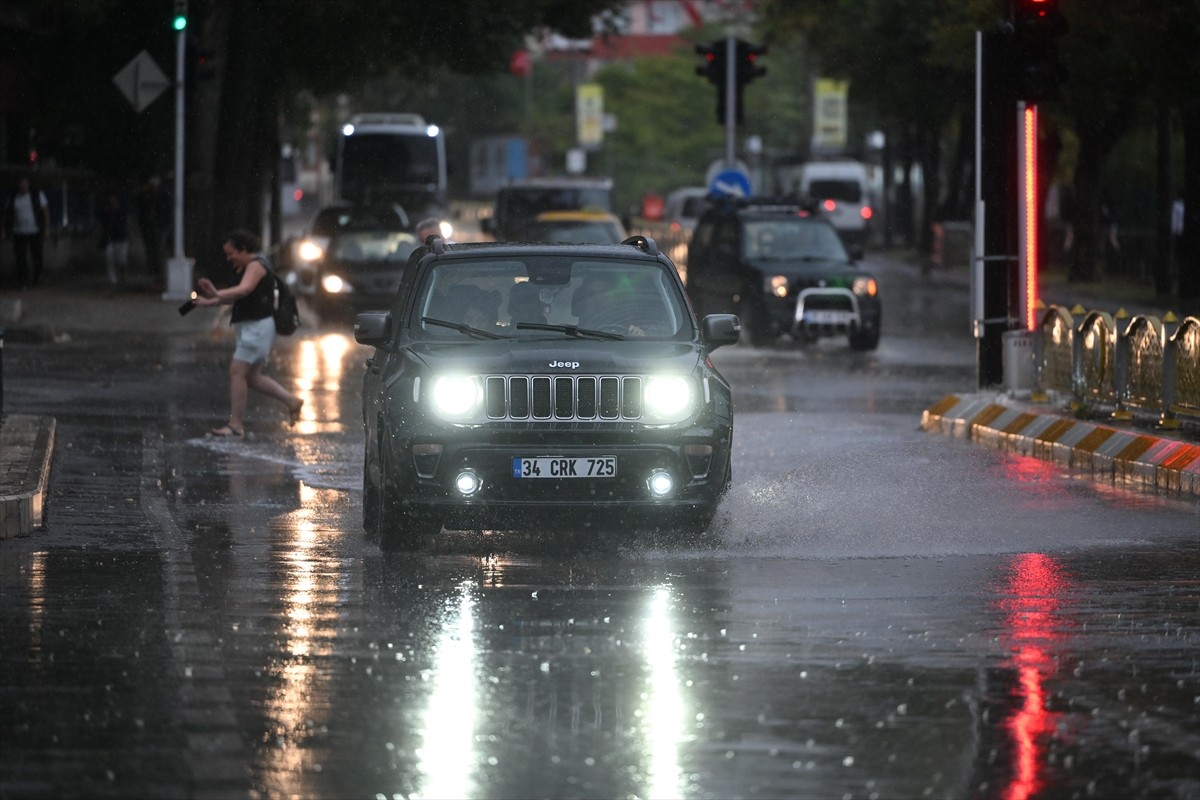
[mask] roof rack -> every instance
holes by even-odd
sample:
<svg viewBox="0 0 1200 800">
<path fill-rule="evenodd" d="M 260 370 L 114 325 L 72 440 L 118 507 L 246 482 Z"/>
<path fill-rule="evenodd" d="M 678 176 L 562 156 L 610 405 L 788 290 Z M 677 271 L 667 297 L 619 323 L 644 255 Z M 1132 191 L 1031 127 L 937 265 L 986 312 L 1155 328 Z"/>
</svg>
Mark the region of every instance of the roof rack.
<svg viewBox="0 0 1200 800">
<path fill-rule="evenodd" d="M 659 255 L 659 250 L 653 238 L 638 234 L 627 238 L 620 244 L 634 246 L 650 255 Z"/>
</svg>

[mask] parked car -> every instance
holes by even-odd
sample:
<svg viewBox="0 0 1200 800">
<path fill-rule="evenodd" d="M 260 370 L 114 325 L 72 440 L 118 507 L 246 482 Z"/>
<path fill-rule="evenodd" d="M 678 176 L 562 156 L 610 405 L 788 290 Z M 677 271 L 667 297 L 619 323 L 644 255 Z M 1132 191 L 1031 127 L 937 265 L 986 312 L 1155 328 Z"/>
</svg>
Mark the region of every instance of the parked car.
<svg viewBox="0 0 1200 800">
<path fill-rule="evenodd" d="M 704 532 L 731 480 L 732 391 L 708 357 L 715 348 L 738 341 L 738 322 L 734 315 L 715 315 L 696 322 L 675 267 L 650 238 L 633 237 L 618 245 L 523 243 L 445 243 L 439 238 L 413 252 L 390 310 L 360 313 L 355 322 L 356 341 L 375 348 L 362 386 L 365 437 L 364 526 L 385 546 L 417 544 L 419 535 L 438 533 L 442 528 L 558 531 L 570 526 L 631 534 L 640 529 Z"/>
<path fill-rule="evenodd" d="M 785 200 L 726 198 L 712 204 L 699 219 L 688 251 L 687 290 L 699 314 L 734 312 L 741 318 L 743 341 L 748 344 L 768 344 L 785 333 L 804 343 L 828 336 L 847 336 L 853 350 L 875 350 L 880 338 L 882 311 L 876 278 L 857 263 L 861 251 L 848 252 L 837 231 L 813 206 Z"/>
<path fill-rule="evenodd" d="M 694 228 L 699 217 L 707 205 L 709 192 L 706 187 L 683 187 L 670 192 L 667 197 L 664 208 L 663 220 L 673 229 L 691 232 Z"/>
<path fill-rule="evenodd" d="M 297 247 L 290 278 L 294 291 L 307 298 L 320 314 L 328 315 L 342 308 L 355 309 L 387 307 L 396 292 L 405 262 L 417 244 L 408 216 L 400 206 L 388 203 L 363 206 L 336 205 L 322 209 L 315 217 L 306 236 L 301 239 Z"/>
<path fill-rule="evenodd" d="M 581 178 L 543 178 L 516 181 L 498 191 L 492 216 L 481 220 L 481 229 L 498 241 L 519 241 L 524 239 L 527 225 L 540 213 L 559 210 L 590 210 L 613 213 L 613 188 L 611 179 Z"/>
<path fill-rule="evenodd" d="M 524 241 L 537 241 L 603 244 L 618 244 L 627 238 L 626 230 L 620 219 L 614 214 L 598 211 L 552 211 L 541 213 L 527 226 Z"/>
</svg>

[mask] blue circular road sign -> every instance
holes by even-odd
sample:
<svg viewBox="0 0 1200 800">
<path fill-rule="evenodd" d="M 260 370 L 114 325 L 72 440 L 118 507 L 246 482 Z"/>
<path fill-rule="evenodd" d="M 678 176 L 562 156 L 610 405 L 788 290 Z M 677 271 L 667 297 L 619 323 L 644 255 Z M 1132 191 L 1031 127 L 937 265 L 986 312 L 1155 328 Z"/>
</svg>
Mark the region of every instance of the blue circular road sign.
<svg viewBox="0 0 1200 800">
<path fill-rule="evenodd" d="M 719 195 L 735 197 L 748 197 L 752 194 L 750 178 L 746 172 L 736 169 L 726 169 L 719 172 L 714 176 L 709 185 L 710 192 Z"/>
</svg>

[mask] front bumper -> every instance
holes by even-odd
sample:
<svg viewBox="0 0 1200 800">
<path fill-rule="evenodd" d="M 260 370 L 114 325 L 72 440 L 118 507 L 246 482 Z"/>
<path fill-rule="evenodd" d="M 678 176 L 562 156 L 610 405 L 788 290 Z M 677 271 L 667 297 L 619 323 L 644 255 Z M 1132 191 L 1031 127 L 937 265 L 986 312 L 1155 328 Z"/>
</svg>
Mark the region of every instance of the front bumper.
<svg viewBox="0 0 1200 800">
<path fill-rule="evenodd" d="M 436 437 L 419 437 L 393 444 L 391 463 L 396 464 L 395 493 L 408 508 L 441 520 L 448 528 L 521 528 L 549 524 L 657 527 L 712 513 L 727 483 L 730 429 L 690 428 L 680 433 L 651 430 L 604 431 L 600 425 L 531 426 L 508 423 Z M 617 473 L 611 477 L 514 477 L 514 459 L 586 460 L 615 457 Z M 670 478 L 670 490 L 657 494 L 651 487 L 651 477 L 664 474 Z M 466 494 L 459 487 L 464 472 L 473 476 L 478 485 Z"/>
</svg>

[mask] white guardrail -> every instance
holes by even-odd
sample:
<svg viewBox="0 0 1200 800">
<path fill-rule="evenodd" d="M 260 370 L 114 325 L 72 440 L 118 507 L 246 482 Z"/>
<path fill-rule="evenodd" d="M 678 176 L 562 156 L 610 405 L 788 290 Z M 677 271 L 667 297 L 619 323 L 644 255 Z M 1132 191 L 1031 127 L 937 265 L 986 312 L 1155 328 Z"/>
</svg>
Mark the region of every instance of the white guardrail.
<svg viewBox="0 0 1200 800">
<path fill-rule="evenodd" d="M 1188 316 L 1180 320 L 1169 314 L 1163 319 L 1145 314 L 1123 319 L 1102 311 L 1079 312 L 1052 305 L 1041 312 L 1039 325 L 1034 334 L 1034 356 L 1035 388 L 1040 393 L 1055 392 L 1070 398 L 1071 405 L 1077 409 L 1090 405 L 1111 406 L 1114 419 L 1130 419 L 1136 411 L 1157 416 L 1160 428 L 1180 428 L 1184 420 L 1200 421 L 1200 317 Z"/>
</svg>

